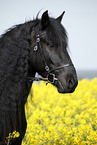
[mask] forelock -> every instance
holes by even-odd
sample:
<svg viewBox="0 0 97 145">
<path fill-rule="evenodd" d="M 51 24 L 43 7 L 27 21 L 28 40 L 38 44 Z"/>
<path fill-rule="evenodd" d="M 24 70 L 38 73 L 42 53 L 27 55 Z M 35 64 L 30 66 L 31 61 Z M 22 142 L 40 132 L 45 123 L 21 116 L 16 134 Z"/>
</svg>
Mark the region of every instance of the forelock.
<svg viewBox="0 0 97 145">
<path fill-rule="evenodd" d="M 64 27 L 56 20 L 52 18 L 50 18 L 49 22 L 50 22 L 47 30 L 48 36 L 48 38 L 52 40 L 54 44 L 58 47 L 59 46 L 65 45 L 66 48 L 68 44 L 68 40 L 67 33 Z"/>
</svg>

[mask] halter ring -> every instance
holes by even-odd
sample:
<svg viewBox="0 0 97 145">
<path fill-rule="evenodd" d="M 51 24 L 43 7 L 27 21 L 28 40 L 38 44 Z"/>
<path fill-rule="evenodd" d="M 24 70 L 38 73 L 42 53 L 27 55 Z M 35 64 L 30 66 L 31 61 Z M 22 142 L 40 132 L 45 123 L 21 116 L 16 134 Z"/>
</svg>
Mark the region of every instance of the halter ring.
<svg viewBox="0 0 97 145">
<path fill-rule="evenodd" d="M 55 74 L 51 73 L 49 73 L 47 77 L 48 79 L 49 84 L 50 83 L 55 83 L 53 82 L 58 80 L 59 79 L 55 78 Z"/>
</svg>

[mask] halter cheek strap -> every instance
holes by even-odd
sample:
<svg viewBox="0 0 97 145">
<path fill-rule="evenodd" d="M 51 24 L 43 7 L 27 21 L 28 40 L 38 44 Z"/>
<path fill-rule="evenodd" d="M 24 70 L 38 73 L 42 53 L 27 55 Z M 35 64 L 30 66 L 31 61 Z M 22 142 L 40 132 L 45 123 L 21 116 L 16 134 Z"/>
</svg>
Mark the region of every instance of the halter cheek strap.
<svg viewBox="0 0 97 145">
<path fill-rule="evenodd" d="M 65 67 L 72 66 L 72 64 L 67 64 L 60 66 L 54 68 L 50 70 L 49 67 L 50 66 L 48 66 L 43 53 L 40 42 L 40 36 L 44 35 L 45 33 L 45 32 L 40 34 L 39 36 L 39 25 L 37 25 L 36 28 L 36 44 L 34 48 L 34 52 L 35 54 L 33 59 L 33 63 L 35 66 L 36 54 L 38 49 L 39 49 L 42 57 L 42 60 L 45 66 L 45 70 L 47 71 L 47 77 L 46 78 L 40 77 L 41 78 L 37 77 L 34 77 L 30 80 L 33 81 L 41 81 L 39 80 L 48 81 L 50 83 L 55 83 L 53 82 L 58 81 L 60 84 L 62 88 L 63 88 L 59 80 L 57 80 L 59 79 L 54 76 L 56 75 L 52 73 L 56 70 L 57 70 L 61 69 Z"/>
</svg>

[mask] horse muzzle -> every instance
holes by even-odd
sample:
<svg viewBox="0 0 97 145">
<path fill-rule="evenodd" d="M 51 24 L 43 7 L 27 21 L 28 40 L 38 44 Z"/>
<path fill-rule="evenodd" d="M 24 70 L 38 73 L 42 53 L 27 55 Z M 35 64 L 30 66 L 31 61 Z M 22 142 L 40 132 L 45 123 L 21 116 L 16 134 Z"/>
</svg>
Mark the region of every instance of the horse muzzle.
<svg viewBox="0 0 97 145">
<path fill-rule="evenodd" d="M 74 92 L 76 87 L 77 87 L 78 83 L 78 81 L 76 73 L 74 74 L 70 74 L 64 75 L 64 73 L 63 73 L 57 78 L 59 79 L 55 82 L 55 86 L 57 87 L 59 93 L 70 93 Z"/>
</svg>

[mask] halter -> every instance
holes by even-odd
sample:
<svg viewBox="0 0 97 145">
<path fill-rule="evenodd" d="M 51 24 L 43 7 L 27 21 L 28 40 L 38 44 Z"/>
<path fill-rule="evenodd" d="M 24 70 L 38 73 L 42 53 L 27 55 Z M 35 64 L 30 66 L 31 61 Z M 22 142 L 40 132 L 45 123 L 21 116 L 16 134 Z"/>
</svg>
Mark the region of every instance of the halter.
<svg viewBox="0 0 97 145">
<path fill-rule="evenodd" d="M 43 53 L 40 42 L 40 36 L 44 35 L 46 32 L 39 34 L 39 25 L 36 25 L 36 44 L 34 48 L 34 53 L 35 53 L 34 57 L 33 62 L 35 65 L 36 53 L 39 48 L 42 58 L 42 60 L 45 65 L 45 69 L 47 73 L 47 77 L 46 78 L 40 77 L 34 77 L 30 80 L 33 81 L 41 81 L 39 80 L 47 81 L 52 84 L 56 81 L 58 81 L 62 88 L 63 88 L 60 81 L 59 82 L 58 78 L 56 78 L 54 73 L 53 72 L 53 71 L 61 69 L 65 67 L 72 66 L 72 64 L 67 64 L 53 68 L 54 69 L 49 69 L 49 66 L 48 66 Z"/>
</svg>

